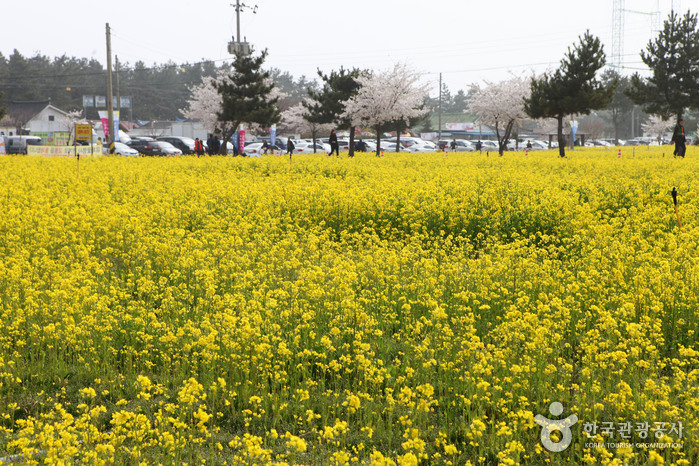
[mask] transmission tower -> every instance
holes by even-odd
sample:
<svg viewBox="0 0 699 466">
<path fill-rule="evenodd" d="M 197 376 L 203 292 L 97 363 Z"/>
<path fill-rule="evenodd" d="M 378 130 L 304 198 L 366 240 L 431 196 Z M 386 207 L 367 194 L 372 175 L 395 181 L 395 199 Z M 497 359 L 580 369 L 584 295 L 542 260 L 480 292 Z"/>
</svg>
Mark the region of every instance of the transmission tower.
<svg viewBox="0 0 699 466">
<path fill-rule="evenodd" d="M 612 45 L 610 65 L 615 68 L 619 69 L 623 68 L 623 50 L 624 28 L 624 0 L 613 0 L 612 33 Z"/>
<path fill-rule="evenodd" d="M 624 0 L 613 0 L 613 20 L 612 47 L 610 65 L 615 68 L 620 69 L 624 69 L 624 26 L 625 14 L 628 13 L 639 15 L 650 16 L 651 30 L 655 33 L 660 32 L 661 24 L 660 1 L 656 0 L 656 7 L 655 11 L 649 12 L 634 10 L 629 10 L 624 8 Z M 676 2 L 673 0 L 672 3 L 674 8 Z"/>
</svg>

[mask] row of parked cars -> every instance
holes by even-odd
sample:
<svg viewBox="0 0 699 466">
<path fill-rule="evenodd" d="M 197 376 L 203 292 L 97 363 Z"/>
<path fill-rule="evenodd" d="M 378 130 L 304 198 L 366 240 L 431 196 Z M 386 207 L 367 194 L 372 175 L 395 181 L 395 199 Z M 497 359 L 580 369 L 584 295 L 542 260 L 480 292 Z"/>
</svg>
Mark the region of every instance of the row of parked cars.
<svg viewBox="0 0 699 466">
<path fill-rule="evenodd" d="M 194 139 L 176 136 L 163 136 L 158 138 L 140 137 L 134 138 L 125 143 L 115 143 L 115 152 L 120 155 L 131 156 L 141 155 L 152 156 L 171 156 L 194 154 Z M 434 142 L 414 137 L 400 137 L 400 151 L 416 153 L 433 152 L 442 149 L 457 152 L 472 152 L 477 150 L 477 141 L 461 139 L 441 140 Z M 268 136 L 246 143 L 243 153 L 248 156 L 257 156 L 267 153 L 287 153 L 288 137 L 277 137 L 273 146 Z M 328 138 L 315 139 L 315 149 L 313 139 L 292 139 L 294 146 L 294 154 L 330 153 L 330 147 Z M 512 139 L 507 144 L 506 151 L 525 150 L 549 150 L 549 142 L 533 139 L 516 140 Z M 358 139 L 354 141 L 356 151 L 376 152 L 376 141 L 369 139 Z M 380 141 L 380 151 L 397 152 L 398 138 L 387 138 Z M 658 145 L 657 141 L 649 138 L 638 138 L 627 141 L 619 141 L 619 145 Z M 607 139 L 586 140 L 585 147 L 604 147 L 616 145 L 613 140 Z M 480 140 L 481 151 L 499 151 L 498 142 L 491 140 Z M 349 139 L 339 139 L 338 143 L 340 151 L 349 151 Z M 232 145 L 229 141 L 227 153 L 234 153 Z M 551 148 L 558 148 L 558 142 L 552 141 Z"/>
</svg>

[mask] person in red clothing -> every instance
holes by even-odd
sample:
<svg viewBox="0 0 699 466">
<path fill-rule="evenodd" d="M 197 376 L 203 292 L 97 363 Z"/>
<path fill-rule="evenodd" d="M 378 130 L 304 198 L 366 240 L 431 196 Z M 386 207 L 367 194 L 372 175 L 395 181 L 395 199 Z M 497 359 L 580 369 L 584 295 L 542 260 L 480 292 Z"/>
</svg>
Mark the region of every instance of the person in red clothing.
<svg viewBox="0 0 699 466">
<path fill-rule="evenodd" d="M 197 156 L 201 156 L 204 154 L 204 150 L 202 141 L 198 138 L 195 139 L 194 147 L 194 151 Z"/>
</svg>

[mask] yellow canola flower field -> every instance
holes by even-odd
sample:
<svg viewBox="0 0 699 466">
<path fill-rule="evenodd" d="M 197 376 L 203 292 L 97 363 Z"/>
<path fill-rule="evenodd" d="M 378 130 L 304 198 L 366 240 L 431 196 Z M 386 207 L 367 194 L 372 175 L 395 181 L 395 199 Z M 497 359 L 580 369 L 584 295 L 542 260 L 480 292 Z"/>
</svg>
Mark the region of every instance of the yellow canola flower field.
<svg viewBox="0 0 699 466">
<path fill-rule="evenodd" d="M 27 464 L 361 464 L 390 465 L 441 464 L 699 464 L 699 347 L 697 340 L 699 309 L 699 150 L 690 146 L 685 160 L 674 159 L 668 146 L 622 150 L 575 149 L 563 160 L 552 151 L 523 154 L 396 154 L 333 158 L 314 156 L 246 158 L 103 158 L 80 160 L 79 178 L 75 160 L 0 156 L 0 461 Z M 545 445 L 567 440 L 562 429 L 542 441 L 538 415 L 557 420 L 575 415 L 569 447 L 554 452 Z M 670 193 L 674 185 L 679 192 L 680 231 Z"/>
</svg>

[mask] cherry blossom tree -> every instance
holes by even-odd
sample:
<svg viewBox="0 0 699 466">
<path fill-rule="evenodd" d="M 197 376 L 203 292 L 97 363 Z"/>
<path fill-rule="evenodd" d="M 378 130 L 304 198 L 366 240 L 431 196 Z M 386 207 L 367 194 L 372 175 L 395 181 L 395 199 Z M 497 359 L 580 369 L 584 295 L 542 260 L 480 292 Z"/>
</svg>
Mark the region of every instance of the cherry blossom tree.
<svg viewBox="0 0 699 466">
<path fill-rule="evenodd" d="M 477 115 L 479 120 L 483 123 L 494 127 L 498 141 L 499 153 L 502 156 L 513 131 L 526 116 L 524 108 L 524 99 L 529 96 L 529 81 L 519 77 L 513 77 L 510 79 L 496 83 L 486 82 L 484 86 L 477 84 L 471 86 L 472 93 L 468 106 L 468 112 Z"/>
<path fill-rule="evenodd" d="M 318 123 L 316 119 L 312 118 L 308 109 L 314 105 L 313 99 L 307 98 L 303 102 L 291 107 L 282 113 L 279 126 L 287 130 L 302 133 L 310 133 L 313 139 L 314 153 L 316 152 L 316 139 L 318 134 L 324 132 L 328 132 L 335 126 L 331 123 Z"/>
<path fill-rule="evenodd" d="M 409 120 L 427 112 L 424 106 L 429 90 L 429 84 L 420 83 L 421 76 L 403 64 L 396 64 L 393 69 L 366 76 L 359 76 L 357 80 L 361 86 L 357 94 L 346 102 L 343 117 L 349 118 L 354 126 L 361 125 L 373 128 L 377 135 L 377 156 L 380 152 L 380 139 L 382 131 L 389 125 L 403 119 L 409 125 Z"/>
<path fill-rule="evenodd" d="M 226 122 L 219 121 L 218 114 L 221 108 L 222 98 L 216 89 L 215 83 L 221 83 L 226 75 L 225 71 L 219 70 L 215 77 L 204 77 L 201 84 L 190 88 L 191 97 L 187 101 L 187 108 L 180 111 L 184 117 L 188 119 L 199 120 L 208 132 L 214 133 L 217 128 L 228 129 Z"/>
<path fill-rule="evenodd" d="M 660 143 L 664 134 L 672 127 L 672 122 L 669 120 L 657 115 L 652 115 L 647 122 L 642 125 L 644 132 L 651 136 L 655 136 Z"/>
</svg>

